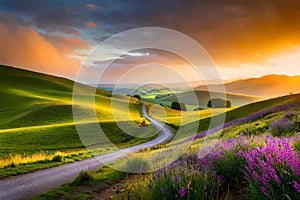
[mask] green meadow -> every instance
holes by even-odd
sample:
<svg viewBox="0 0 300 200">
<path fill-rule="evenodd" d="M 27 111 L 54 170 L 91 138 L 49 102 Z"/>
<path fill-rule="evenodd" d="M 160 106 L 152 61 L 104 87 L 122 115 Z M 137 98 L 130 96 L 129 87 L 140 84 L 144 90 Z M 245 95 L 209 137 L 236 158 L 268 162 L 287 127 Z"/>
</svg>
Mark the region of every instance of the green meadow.
<svg viewBox="0 0 300 200">
<path fill-rule="evenodd" d="M 50 160 L 58 153 L 63 153 L 65 156 L 87 152 L 78 135 L 74 121 L 72 111 L 72 94 L 74 82 L 70 80 L 53 76 L 19 69 L 5 66 L 0 66 L 0 83 L 1 87 L 0 94 L 1 99 L 0 110 L 0 168 L 6 167 L 6 172 L 10 166 L 19 168 L 26 167 L 23 165 L 44 160 Z M 157 131 L 150 125 L 146 127 L 141 127 L 140 124 L 144 119 L 141 113 L 141 106 L 137 99 L 121 96 L 113 97 L 114 103 L 118 104 L 118 108 L 116 112 L 118 115 L 117 120 L 113 115 L 111 107 L 111 93 L 98 89 L 95 91 L 95 106 L 90 104 L 83 99 L 77 106 L 87 111 L 95 109 L 96 119 L 89 118 L 77 122 L 77 125 L 86 128 L 91 124 L 100 124 L 105 134 L 117 147 L 121 148 L 132 145 L 142 143 L 153 138 Z M 84 85 L 80 85 L 80 90 L 82 96 L 90 95 L 94 88 Z M 139 135 L 129 135 L 125 133 L 119 127 L 116 123 L 120 124 Z M 105 148 L 106 144 L 100 144 L 104 147 L 98 151 L 103 153 L 115 150 L 110 148 Z M 83 155 L 73 161 L 86 158 L 86 155 Z M 128 118 L 128 103 L 129 105 L 130 116 Z M 72 162 L 72 158 L 67 161 Z"/>
</svg>

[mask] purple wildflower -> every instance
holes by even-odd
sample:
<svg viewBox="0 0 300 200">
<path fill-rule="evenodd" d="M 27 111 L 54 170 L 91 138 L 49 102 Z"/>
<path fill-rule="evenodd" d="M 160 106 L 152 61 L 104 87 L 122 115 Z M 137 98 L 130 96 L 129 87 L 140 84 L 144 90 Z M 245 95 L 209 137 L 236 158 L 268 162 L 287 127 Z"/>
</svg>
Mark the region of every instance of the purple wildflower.
<svg viewBox="0 0 300 200">
<path fill-rule="evenodd" d="M 175 180 L 175 176 L 172 176 L 171 179 L 173 183 Z"/>
<path fill-rule="evenodd" d="M 182 180 L 180 176 L 178 176 L 177 181 L 180 182 L 182 181 L 180 180 Z"/>
<path fill-rule="evenodd" d="M 178 194 L 179 192 L 180 197 L 184 197 L 185 193 L 185 188 L 183 187 L 180 189 L 178 189 Z"/>
<path fill-rule="evenodd" d="M 293 185 L 297 192 L 300 193 L 300 185 L 295 181 L 293 181 Z"/>
<path fill-rule="evenodd" d="M 261 187 L 262 194 L 263 193 L 266 197 L 268 194 L 267 189 L 265 187 Z"/>
</svg>

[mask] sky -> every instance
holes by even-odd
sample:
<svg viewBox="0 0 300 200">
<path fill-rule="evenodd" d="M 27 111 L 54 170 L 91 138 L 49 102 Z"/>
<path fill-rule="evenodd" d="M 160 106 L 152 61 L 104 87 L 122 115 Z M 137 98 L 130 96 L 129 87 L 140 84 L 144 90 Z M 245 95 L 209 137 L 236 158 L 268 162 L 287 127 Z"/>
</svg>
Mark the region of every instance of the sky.
<svg viewBox="0 0 300 200">
<path fill-rule="evenodd" d="M 121 40 L 117 45 L 105 46 L 106 53 L 96 54 L 94 50 L 104 41 L 118 33 L 132 29 L 144 27 L 158 27 L 167 28 L 185 34 L 200 44 L 211 58 L 221 78 L 225 80 L 254 77 L 258 77 L 269 74 L 299 75 L 300 41 L 300 11 L 300 0 L 186 0 L 158 0 L 150 1 L 132 0 L 128 1 L 116 0 L 109 1 L 103 0 L 41 0 L 0 0 L 0 63 L 7 65 L 70 78 L 75 80 L 79 72 L 84 73 L 79 81 L 89 83 L 94 82 L 95 78 L 104 71 L 103 63 L 111 60 L 112 64 L 105 72 L 101 81 L 106 82 L 118 82 L 122 80 L 129 82 L 174 82 L 179 81 L 178 74 L 191 81 L 205 79 L 203 73 L 200 77 L 187 60 L 173 53 L 158 49 L 141 49 L 129 52 L 125 49 L 132 44 Z M 201 70 L 209 70 L 209 66 L 197 66 Z M 189 49 L 188 45 L 182 45 L 181 49 Z M 115 55 L 121 55 L 116 60 L 112 60 Z M 172 70 L 176 75 L 168 77 Z"/>
</svg>

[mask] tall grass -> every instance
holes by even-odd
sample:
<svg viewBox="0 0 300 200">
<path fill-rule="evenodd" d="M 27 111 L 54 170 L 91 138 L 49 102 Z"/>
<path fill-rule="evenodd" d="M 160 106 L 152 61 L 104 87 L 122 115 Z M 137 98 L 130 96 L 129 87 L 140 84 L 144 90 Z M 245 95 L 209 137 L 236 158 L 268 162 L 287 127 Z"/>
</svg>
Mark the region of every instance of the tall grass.
<svg viewBox="0 0 300 200">
<path fill-rule="evenodd" d="M 82 157 L 82 159 L 92 157 L 86 152 L 88 151 L 67 152 L 62 152 L 58 151 L 50 155 L 48 152 L 42 152 L 36 153 L 29 155 L 22 155 L 18 154 L 14 155 L 10 154 L 9 158 L 6 158 L 0 159 L 0 168 L 11 167 L 18 167 L 19 165 L 30 164 L 40 162 L 38 163 L 55 162 L 63 162 L 65 157 L 70 159 L 70 158 L 78 156 Z"/>
</svg>

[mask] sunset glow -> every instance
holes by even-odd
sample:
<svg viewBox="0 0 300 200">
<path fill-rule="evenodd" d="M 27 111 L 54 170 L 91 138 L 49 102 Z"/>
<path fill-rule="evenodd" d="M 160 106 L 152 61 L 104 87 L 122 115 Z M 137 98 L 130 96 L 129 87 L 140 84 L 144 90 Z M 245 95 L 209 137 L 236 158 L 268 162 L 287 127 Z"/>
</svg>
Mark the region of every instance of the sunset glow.
<svg viewBox="0 0 300 200">
<path fill-rule="evenodd" d="M 118 1 L 113 2 L 103 1 L 76 1 L 72 2 L 64 1 L 24 1 L 14 0 L 8 1 L 2 0 L 0 4 L 0 42 L 5 48 L 0 49 L 0 63 L 41 72 L 49 73 L 74 79 L 82 62 L 85 58 L 97 44 L 112 35 L 129 29 L 148 26 L 169 28 L 183 33 L 196 40 L 205 49 L 215 62 L 222 78 L 226 80 L 254 77 L 271 74 L 299 75 L 300 71 L 298 59 L 300 55 L 300 38 L 298 34 L 300 27 L 298 21 L 299 15 L 300 1 L 260 1 L 254 4 L 243 1 L 237 1 L 231 4 L 224 1 L 192 1 L 188 3 L 180 0 L 170 4 L 162 0 L 157 7 L 150 3 L 135 1 L 124 2 Z M 157 53 L 153 56 L 143 50 L 144 54 L 124 52 L 128 60 L 127 64 L 133 66 L 147 62 L 154 62 L 176 68 L 180 67 L 183 74 L 192 66 L 183 63 L 182 59 L 177 59 L 164 53 Z M 103 60 L 110 59 L 108 55 L 99 55 L 90 61 L 94 68 L 91 73 L 97 71 L 97 64 Z M 118 74 L 122 74 L 124 66 L 115 69 Z M 189 80 L 194 80 L 199 78 L 191 76 Z M 121 49 L 110 49 L 112 53 Z"/>
</svg>

